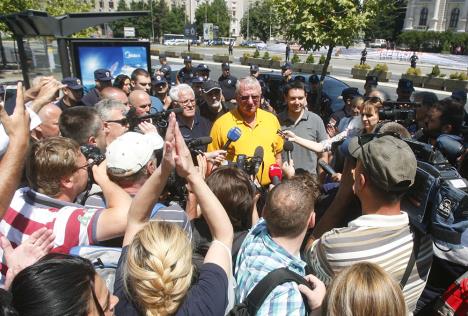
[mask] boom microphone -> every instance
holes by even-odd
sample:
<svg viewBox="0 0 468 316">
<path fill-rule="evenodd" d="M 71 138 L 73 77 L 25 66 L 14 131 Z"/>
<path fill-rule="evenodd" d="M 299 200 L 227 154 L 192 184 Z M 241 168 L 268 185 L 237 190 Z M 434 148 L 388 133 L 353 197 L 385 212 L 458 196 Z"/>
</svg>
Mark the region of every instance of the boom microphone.
<svg viewBox="0 0 468 316">
<path fill-rule="evenodd" d="M 193 148 L 202 146 L 210 144 L 212 141 L 212 137 L 208 136 L 203 137 L 197 138 L 191 140 L 187 142 L 187 147 L 188 145 L 189 149 L 193 149 Z"/>
<path fill-rule="evenodd" d="M 292 151 L 293 151 L 294 147 L 293 143 L 290 141 L 285 141 L 283 146 L 283 150 L 286 152 L 287 161 L 290 166 L 291 155 Z"/>
<path fill-rule="evenodd" d="M 323 160 L 319 159 L 321 160 L 318 160 L 318 163 L 320 166 L 327 174 L 332 175 L 336 173 L 336 171 L 328 164 Z"/>
<path fill-rule="evenodd" d="M 260 167 L 263 162 L 264 152 L 264 150 L 262 146 L 258 146 L 255 150 L 254 155 L 252 158 L 252 159 L 254 163 L 254 174 L 257 174 Z"/>
<path fill-rule="evenodd" d="M 241 137 L 242 133 L 241 129 L 238 127 L 232 127 L 228 132 L 227 136 L 228 140 L 224 145 L 222 148 L 223 150 L 227 150 L 227 149 L 231 143 L 236 141 Z"/>
<path fill-rule="evenodd" d="M 271 164 L 269 168 L 269 177 L 273 185 L 275 185 L 275 186 L 281 183 L 282 179 L 282 170 L 278 164 Z"/>
</svg>

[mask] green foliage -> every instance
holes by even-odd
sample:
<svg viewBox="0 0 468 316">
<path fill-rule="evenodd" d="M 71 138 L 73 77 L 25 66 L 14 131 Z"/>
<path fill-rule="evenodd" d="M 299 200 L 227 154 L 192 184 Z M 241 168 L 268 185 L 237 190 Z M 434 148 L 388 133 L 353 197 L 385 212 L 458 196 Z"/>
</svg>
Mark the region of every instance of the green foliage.
<svg viewBox="0 0 468 316">
<path fill-rule="evenodd" d="M 300 58 L 299 57 L 295 52 L 291 60 L 292 65 L 293 64 L 296 64 L 300 62 Z"/>
<path fill-rule="evenodd" d="M 435 65 L 432 69 L 431 74 L 430 72 L 429 76 L 434 77 L 439 77 L 441 73 L 438 65 Z"/>
<path fill-rule="evenodd" d="M 225 0 L 214 0 L 209 3 L 206 2 L 198 6 L 195 12 L 195 22 L 197 31 L 199 35 L 203 35 L 203 23 L 212 23 L 219 27 L 219 37 L 226 37 L 230 35 L 230 28 L 229 30 L 230 22 L 229 11 L 226 4 Z"/>
<path fill-rule="evenodd" d="M 246 52 L 244 54 L 243 52 L 243 57 L 244 59 L 252 57 L 252 55 L 250 53 Z"/>
<path fill-rule="evenodd" d="M 269 55 L 268 51 L 266 51 L 263 56 L 264 61 L 265 60 L 269 60 L 270 59 L 270 55 Z"/>
<path fill-rule="evenodd" d="M 274 38 L 279 32 L 282 26 L 277 22 L 277 13 L 272 0 L 265 0 L 261 1 L 256 1 L 250 4 L 249 10 L 246 10 L 241 20 L 241 33 L 245 38 L 250 37 L 256 37 L 265 42 L 269 40 L 270 34 L 270 26 L 271 28 L 271 34 Z"/>
<path fill-rule="evenodd" d="M 468 74 L 465 72 L 456 72 L 449 75 L 450 80 L 451 79 L 458 80 L 468 80 Z"/>
<path fill-rule="evenodd" d="M 271 60 L 274 61 L 281 62 L 282 59 L 281 56 L 275 55 L 271 57 Z"/>
<path fill-rule="evenodd" d="M 312 64 L 316 61 L 315 60 L 313 54 L 309 54 L 309 55 L 306 60 L 305 63 Z"/>
<path fill-rule="evenodd" d="M 368 64 L 356 64 L 352 67 L 355 69 L 370 70 L 371 68 L 372 67 Z"/>
<path fill-rule="evenodd" d="M 407 75 L 417 76 L 421 76 L 422 74 L 421 69 L 417 67 L 416 68 L 410 67 L 409 67 L 406 72 Z"/>
<path fill-rule="evenodd" d="M 253 58 L 259 58 L 260 56 L 260 51 L 259 53 L 258 49 L 256 49 L 253 55 Z"/>
<path fill-rule="evenodd" d="M 388 65 L 386 64 L 376 64 L 375 68 L 374 66 L 373 72 L 379 73 L 384 72 L 388 72 Z"/>
<path fill-rule="evenodd" d="M 375 16 L 369 21 L 369 25 L 364 29 L 365 35 L 365 39 L 371 40 L 380 38 L 384 39 L 388 39 L 395 40 L 402 30 L 405 16 L 406 12 L 407 0 L 393 0 L 391 1 L 386 1 L 386 5 L 382 6 L 381 10 L 378 10 Z"/>
<path fill-rule="evenodd" d="M 400 44 L 406 45 L 410 49 L 414 51 L 441 52 L 451 52 L 453 48 L 459 45 L 467 47 L 468 45 L 468 33 L 464 32 L 455 33 L 450 31 L 441 32 L 429 31 L 406 31 L 399 35 L 397 41 Z"/>
<path fill-rule="evenodd" d="M 325 55 L 321 54 L 319 61 L 319 64 L 324 64 L 326 60 L 326 59 Z"/>
</svg>

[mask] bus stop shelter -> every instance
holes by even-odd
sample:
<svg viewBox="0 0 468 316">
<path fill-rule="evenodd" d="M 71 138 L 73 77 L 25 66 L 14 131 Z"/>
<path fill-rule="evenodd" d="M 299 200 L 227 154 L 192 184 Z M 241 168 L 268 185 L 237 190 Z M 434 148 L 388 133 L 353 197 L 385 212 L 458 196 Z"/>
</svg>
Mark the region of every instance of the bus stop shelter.
<svg viewBox="0 0 468 316">
<path fill-rule="evenodd" d="M 54 37 L 57 41 L 58 53 L 63 77 L 71 76 L 71 67 L 67 41 L 69 36 L 86 28 L 113 22 L 118 20 L 149 15 L 149 11 L 138 11 L 104 12 L 72 13 L 65 15 L 56 17 L 50 16 L 47 12 L 31 10 L 27 10 L 20 13 L 5 15 L 0 15 L 0 21 L 5 23 L 14 36 L 17 44 L 22 74 L 25 86 L 29 88 L 29 74 L 26 50 L 24 44 L 24 37 L 30 37 L 47 36 Z"/>
</svg>

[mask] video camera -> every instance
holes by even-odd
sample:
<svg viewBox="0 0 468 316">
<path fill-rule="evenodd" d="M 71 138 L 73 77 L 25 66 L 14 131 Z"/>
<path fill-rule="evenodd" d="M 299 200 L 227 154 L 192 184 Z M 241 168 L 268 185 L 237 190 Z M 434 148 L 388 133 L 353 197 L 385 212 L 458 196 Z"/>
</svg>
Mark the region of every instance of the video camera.
<svg viewBox="0 0 468 316">
<path fill-rule="evenodd" d="M 236 162 L 233 162 L 232 165 L 240 169 L 244 170 L 247 174 L 253 176 L 254 178 L 257 174 L 261 165 L 262 165 L 263 161 L 264 152 L 263 147 L 260 146 L 256 147 L 256 148 L 253 156 L 248 156 L 244 154 L 241 154 L 237 155 L 237 158 Z"/>
<path fill-rule="evenodd" d="M 184 110 L 181 108 L 176 108 L 150 114 L 141 116 L 137 116 L 136 110 L 133 106 L 128 112 L 126 116 L 126 119 L 129 125 L 129 131 L 135 131 L 135 130 L 141 122 L 146 121 L 151 119 L 153 124 L 159 129 L 160 135 L 165 136 L 165 130 L 168 125 L 168 118 L 171 113 L 179 114 Z"/>
<path fill-rule="evenodd" d="M 383 102 L 383 107 L 379 111 L 379 120 L 388 120 L 397 122 L 401 123 L 405 126 L 408 126 L 414 122 L 416 118 L 416 108 L 421 105 L 418 103 L 410 102 L 388 101 Z"/>
</svg>

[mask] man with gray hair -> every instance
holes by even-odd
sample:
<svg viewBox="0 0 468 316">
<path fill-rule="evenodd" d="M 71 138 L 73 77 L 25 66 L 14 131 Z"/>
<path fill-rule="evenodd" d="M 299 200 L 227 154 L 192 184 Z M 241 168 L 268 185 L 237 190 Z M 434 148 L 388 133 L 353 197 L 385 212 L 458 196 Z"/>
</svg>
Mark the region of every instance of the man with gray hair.
<svg viewBox="0 0 468 316">
<path fill-rule="evenodd" d="M 276 132 L 281 128 L 280 124 L 276 116 L 269 112 L 260 109 L 261 92 L 261 88 L 260 84 L 256 78 L 250 76 L 238 80 L 236 87 L 236 99 L 238 106 L 216 120 L 212 128 L 210 135 L 214 141 L 208 146 L 208 151 L 212 151 L 222 149 L 228 142 L 227 136 L 230 129 L 237 126 L 242 132 L 241 137 L 235 142 L 230 143 L 227 149 L 227 159 L 231 161 L 240 154 L 249 156 L 253 156 L 258 146 L 262 148 L 264 152 L 263 161 L 263 167 L 260 167 L 257 175 L 262 185 L 267 185 L 271 182 L 268 173 L 268 169 L 271 165 L 276 163 L 281 165 L 281 153 L 283 149 L 283 139 Z"/>
<path fill-rule="evenodd" d="M 122 102 L 110 99 L 103 99 L 96 104 L 96 109 L 99 115 L 104 123 L 104 131 L 106 143 L 108 145 L 116 138 L 128 131 L 128 121 L 125 115 L 127 112 L 127 108 Z"/>
<path fill-rule="evenodd" d="M 206 136 L 209 136 L 212 125 L 210 121 L 200 115 L 196 108 L 195 94 L 192 88 L 187 84 L 180 84 L 170 89 L 170 96 L 173 101 L 174 108 L 181 108 L 184 110 L 177 115 L 177 119 L 181 133 L 186 141 Z M 207 148 L 203 148 L 204 151 Z"/>
</svg>

